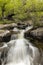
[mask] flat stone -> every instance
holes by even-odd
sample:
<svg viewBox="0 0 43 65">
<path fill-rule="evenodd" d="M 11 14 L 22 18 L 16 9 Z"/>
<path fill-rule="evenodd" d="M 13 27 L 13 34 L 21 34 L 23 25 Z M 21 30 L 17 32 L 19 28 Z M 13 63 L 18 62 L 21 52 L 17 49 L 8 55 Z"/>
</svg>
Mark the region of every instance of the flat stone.
<svg viewBox="0 0 43 65">
<path fill-rule="evenodd" d="M 5 29 L 9 30 L 12 29 L 18 25 L 16 23 L 12 23 L 10 24 L 0 24 L 0 29 Z"/>
</svg>

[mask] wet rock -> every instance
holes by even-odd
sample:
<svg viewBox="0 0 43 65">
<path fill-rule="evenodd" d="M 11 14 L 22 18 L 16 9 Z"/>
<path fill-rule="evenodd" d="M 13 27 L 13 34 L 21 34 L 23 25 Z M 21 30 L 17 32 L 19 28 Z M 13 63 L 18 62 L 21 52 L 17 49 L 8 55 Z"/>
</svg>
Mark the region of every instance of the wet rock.
<svg viewBox="0 0 43 65">
<path fill-rule="evenodd" d="M 43 28 L 38 28 L 30 32 L 30 36 L 31 34 L 34 38 L 35 37 L 39 39 L 43 39 Z"/>
<path fill-rule="evenodd" d="M 23 23 L 17 23 L 17 28 L 21 29 L 25 29 L 28 25 L 29 24 L 25 23 L 21 22 Z"/>
<path fill-rule="evenodd" d="M 3 42 L 4 43 L 0 43 L 0 52 L 2 52 L 6 47 L 7 49 L 7 44 Z"/>
<path fill-rule="evenodd" d="M 10 30 L 17 26 L 17 24 L 13 23 L 9 24 L 6 24 L 2 25 L 4 24 L 0 25 L 0 29 L 5 29 Z"/>
<path fill-rule="evenodd" d="M 9 41 L 11 36 L 10 31 L 6 30 L 0 30 L 0 42 L 8 42 Z"/>
<path fill-rule="evenodd" d="M 33 29 L 27 32 L 26 35 L 27 37 L 31 37 L 35 39 L 36 38 L 40 40 L 43 40 L 43 27 L 38 27 L 40 28 Z"/>
<path fill-rule="evenodd" d="M 19 29 L 17 28 L 12 29 L 14 30 L 10 30 L 11 36 L 19 33 Z"/>
<path fill-rule="evenodd" d="M 12 36 L 11 34 L 11 40 L 17 39 L 18 37 L 18 33 L 20 32 L 18 28 L 14 28 L 11 32 Z"/>
<path fill-rule="evenodd" d="M 7 44 L 3 42 L 4 43 L 0 43 L 0 62 L 2 58 L 1 59 L 1 55 L 3 58 L 2 54 L 2 52 L 4 56 L 3 50 L 5 52 L 8 48 Z"/>
</svg>

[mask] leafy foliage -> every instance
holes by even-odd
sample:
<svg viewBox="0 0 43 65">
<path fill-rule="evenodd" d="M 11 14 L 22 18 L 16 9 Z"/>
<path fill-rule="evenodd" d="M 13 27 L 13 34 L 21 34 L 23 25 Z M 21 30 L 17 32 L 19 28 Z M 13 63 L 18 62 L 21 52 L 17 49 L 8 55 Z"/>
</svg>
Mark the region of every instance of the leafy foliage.
<svg viewBox="0 0 43 65">
<path fill-rule="evenodd" d="M 43 0 L 0 0 L 0 20 L 3 19 L 1 20 L 7 19 L 11 19 L 15 21 L 15 18 L 17 20 L 21 20 L 22 21 L 28 18 L 29 20 L 29 18 L 32 19 L 35 24 L 38 23 L 39 23 L 40 20 L 43 20 Z"/>
</svg>

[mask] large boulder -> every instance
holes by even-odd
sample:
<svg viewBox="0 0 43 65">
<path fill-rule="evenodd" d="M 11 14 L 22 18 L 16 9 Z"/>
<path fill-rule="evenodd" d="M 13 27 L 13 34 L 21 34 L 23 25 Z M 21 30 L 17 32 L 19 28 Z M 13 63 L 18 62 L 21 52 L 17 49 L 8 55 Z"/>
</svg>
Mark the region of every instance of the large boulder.
<svg viewBox="0 0 43 65">
<path fill-rule="evenodd" d="M 10 31 L 6 30 L 0 30 L 0 42 L 6 42 L 10 40 L 10 35 L 11 37 Z"/>
<path fill-rule="evenodd" d="M 18 25 L 16 23 L 12 23 L 10 24 L 3 24 L 5 25 L 1 24 L 0 25 L 0 29 L 5 29 L 9 30 L 12 29 Z"/>
<path fill-rule="evenodd" d="M 31 35 L 34 37 L 38 38 L 39 39 L 43 39 L 43 28 L 38 28 L 36 29 L 31 31 L 30 34 Z"/>
<path fill-rule="evenodd" d="M 43 40 L 43 27 L 38 27 L 40 28 L 33 29 L 25 33 L 27 34 L 24 34 L 28 37 L 33 37 L 35 39 Z"/>
</svg>

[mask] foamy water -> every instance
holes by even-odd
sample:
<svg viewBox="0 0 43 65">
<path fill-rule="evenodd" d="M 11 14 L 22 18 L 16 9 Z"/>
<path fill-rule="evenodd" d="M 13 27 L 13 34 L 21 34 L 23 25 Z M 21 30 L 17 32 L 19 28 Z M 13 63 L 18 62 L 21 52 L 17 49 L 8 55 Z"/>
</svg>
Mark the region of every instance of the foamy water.
<svg viewBox="0 0 43 65">
<path fill-rule="evenodd" d="M 12 45 L 10 49 L 9 50 L 7 58 L 7 62 L 6 65 L 39 65 L 40 59 L 39 61 L 40 57 L 40 53 L 38 49 L 38 48 L 35 47 L 31 45 L 32 44 L 25 39 L 17 39 L 17 40 L 13 40 L 8 43 L 12 43 Z M 14 42 L 16 41 L 16 43 Z"/>
<path fill-rule="evenodd" d="M 14 40 L 10 40 L 12 41 L 8 42 L 8 45 L 10 48 L 7 55 L 7 60 L 5 65 L 40 65 L 40 54 L 39 49 L 32 45 L 28 40 L 24 39 L 24 34 L 25 30 L 22 30 L 21 30 L 19 35 L 18 33 L 18 39 Z M 27 29 L 26 30 L 27 31 L 29 29 L 31 29 L 29 28 Z"/>
</svg>

